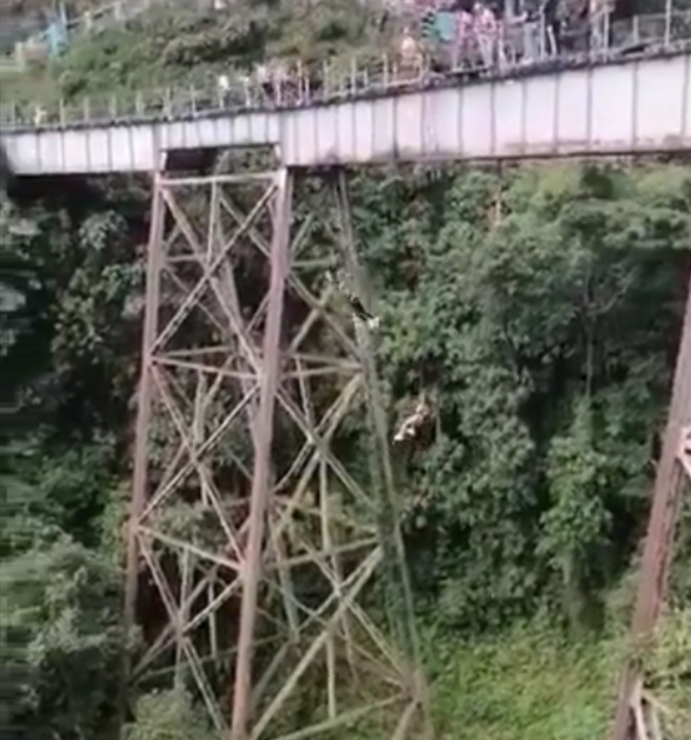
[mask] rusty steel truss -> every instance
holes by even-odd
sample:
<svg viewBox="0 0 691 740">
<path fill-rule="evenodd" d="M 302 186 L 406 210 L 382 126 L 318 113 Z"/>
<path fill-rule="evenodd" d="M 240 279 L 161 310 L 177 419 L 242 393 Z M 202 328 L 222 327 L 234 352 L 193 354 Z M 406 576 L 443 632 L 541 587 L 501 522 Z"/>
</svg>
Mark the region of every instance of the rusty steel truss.
<svg viewBox="0 0 691 740">
<path fill-rule="evenodd" d="M 345 174 L 333 173 L 328 182 L 311 189 L 290 170 L 261 173 L 172 178 L 156 175 L 154 183 L 128 558 L 126 615 L 129 625 L 141 624 L 143 650 L 129 672 L 131 681 L 155 688 L 169 683 L 198 694 L 220 736 L 234 740 L 317 737 L 353 737 L 358 723 L 375 737 L 429 737 L 430 729 L 401 536 L 398 526 L 386 426 L 367 328 L 338 307 L 339 297 L 323 278 L 325 266 L 334 259 L 347 268 L 356 290 L 364 291 L 350 220 Z M 361 426 L 370 431 L 368 449 L 356 449 Z"/>
<path fill-rule="evenodd" d="M 688 295 L 668 422 L 663 441 L 662 452 L 657 468 L 654 494 L 642 562 L 640 580 L 631 629 L 632 643 L 637 644 L 649 637 L 657 624 L 666 601 L 675 535 L 683 494 L 691 482 L 691 284 Z M 662 734 L 655 699 L 646 691 L 640 671 L 633 661 L 626 666 L 622 677 L 612 740 L 661 740 Z"/>
</svg>

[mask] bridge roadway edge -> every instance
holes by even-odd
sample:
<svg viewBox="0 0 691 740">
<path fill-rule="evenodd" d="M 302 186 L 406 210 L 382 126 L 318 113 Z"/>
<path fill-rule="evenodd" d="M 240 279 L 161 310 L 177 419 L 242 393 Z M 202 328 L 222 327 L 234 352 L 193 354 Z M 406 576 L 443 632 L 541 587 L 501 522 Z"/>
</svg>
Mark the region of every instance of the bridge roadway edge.
<svg viewBox="0 0 691 740">
<path fill-rule="evenodd" d="M 158 152 L 257 146 L 277 146 L 282 164 L 297 168 L 398 163 L 533 159 L 555 157 L 623 155 L 682 152 L 691 149 L 691 50 L 653 56 L 621 57 L 596 66 L 580 66 L 459 83 L 393 91 L 340 100 L 330 100 L 303 107 L 240 111 L 214 110 L 178 120 L 133 120 L 100 125 L 0 131 L 8 154 L 17 175 L 92 175 L 122 172 L 151 172 L 158 164 Z"/>
</svg>

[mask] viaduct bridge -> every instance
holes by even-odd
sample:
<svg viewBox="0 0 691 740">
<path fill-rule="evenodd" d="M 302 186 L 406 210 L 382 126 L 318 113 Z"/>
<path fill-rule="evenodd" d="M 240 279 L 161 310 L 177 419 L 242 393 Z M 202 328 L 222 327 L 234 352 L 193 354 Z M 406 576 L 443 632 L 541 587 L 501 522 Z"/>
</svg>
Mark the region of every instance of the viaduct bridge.
<svg viewBox="0 0 691 740">
<path fill-rule="evenodd" d="M 459 83 L 452 78 L 422 85 L 383 69 L 362 85 L 363 71 L 355 69 L 348 84 L 301 90 L 299 104 L 254 105 L 249 95 L 230 108 L 227 93 L 195 97 L 181 110 L 169 100 L 140 99 L 133 115 L 118 113 L 117 101 L 99 117 L 89 105 L 78 122 L 63 114 L 36 127 L 6 120 L 0 132 L 15 173 L 22 176 L 154 173 L 128 561 L 126 618 L 134 623 L 145 569 L 169 620 L 126 673 L 136 682 L 155 672 L 173 671 L 176 685 L 194 685 L 217 729 L 235 740 L 303 740 L 363 722 L 379 738 L 389 722 L 392 740 L 430 736 L 426 686 L 418 668 L 420 659 L 389 459 L 390 434 L 382 407 L 368 326 L 355 319 L 352 327 L 328 308 L 334 286 L 320 279 L 325 257 L 305 249 L 316 221 L 330 221 L 328 251 L 338 255 L 353 291 L 370 310 L 377 310 L 361 281 L 343 166 L 393 163 L 679 153 L 691 151 L 691 51 L 669 51 Z M 656 620 L 668 559 L 660 555 L 659 538 L 673 530 L 670 505 L 691 465 L 691 411 L 691 302 L 648 537 L 635 630 L 647 631 Z M 274 147 L 281 168 L 276 171 L 175 178 L 169 165 L 177 154 L 236 147 Z M 364 413 L 373 435 L 369 485 L 339 457 L 333 441 L 347 412 Z M 321 168 L 330 172 L 323 203 L 306 216 L 291 209 L 298 171 Z M 378 569 L 388 575 L 395 646 L 361 598 Z M 204 513 L 204 537 L 172 526 L 164 511 L 177 500 Z M 640 710 L 630 711 L 638 677 L 629 672 L 622 686 L 616 740 L 624 740 Z M 311 684 L 311 725 L 293 729 L 306 677 L 323 676 L 319 697 Z M 174 450 L 165 460 L 155 451 L 154 429 L 166 429 Z M 245 289 L 249 254 L 254 283 L 251 296 Z M 291 327 L 283 319 L 285 301 L 291 301 Z M 306 572 L 310 583 L 309 600 L 302 597 Z M 328 341 L 313 343 L 315 326 Z M 274 440 L 280 433 L 283 450 L 277 457 Z M 314 389 L 328 375 L 341 379 Z"/>
<path fill-rule="evenodd" d="M 117 114 L 117 101 L 99 115 L 86 104 L 80 119 L 68 121 L 60 114 L 55 122 L 33 127 L 6 120 L 0 131 L 15 169 L 19 175 L 102 174 L 125 171 L 150 172 L 160 168 L 159 154 L 226 147 L 276 146 L 281 163 L 289 167 L 360 165 L 399 161 L 421 162 L 573 156 L 622 155 L 685 151 L 691 147 L 691 51 L 683 50 L 651 56 L 617 57 L 596 66 L 584 63 L 550 70 L 513 74 L 461 84 L 453 78 L 422 85 L 383 69 L 374 74 L 358 69 L 342 84 L 335 83 L 314 94 L 305 91 L 300 105 L 253 105 L 251 98 L 230 108 L 228 94 L 201 94 L 176 109 L 165 97 L 140 96 L 136 112 Z"/>
</svg>

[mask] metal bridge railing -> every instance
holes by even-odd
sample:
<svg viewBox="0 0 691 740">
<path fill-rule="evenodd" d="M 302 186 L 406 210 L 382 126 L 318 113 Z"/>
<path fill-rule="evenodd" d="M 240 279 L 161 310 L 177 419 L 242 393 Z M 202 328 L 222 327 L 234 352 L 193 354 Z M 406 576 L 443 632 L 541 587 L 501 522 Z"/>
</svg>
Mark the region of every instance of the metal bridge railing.
<svg viewBox="0 0 691 740">
<path fill-rule="evenodd" d="M 353 57 L 347 64 L 328 63 L 317 69 L 298 63 L 290 69 L 280 63 L 255 75 L 224 74 L 203 84 L 184 88 L 142 91 L 115 95 L 89 96 L 76 103 L 61 101 L 0 104 L 0 129 L 10 131 L 118 124 L 133 122 L 191 119 L 203 115 L 295 107 L 382 94 L 403 88 L 418 88 L 480 76 L 498 76 L 585 64 L 596 64 L 636 54 L 645 55 L 691 49 L 691 14 L 690 10 L 672 15 L 647 15 L 611 24 L 597 43 L 588 29 L 567 29 L 561 38 L 561 50 L 557 55 L 542 23 L 504 25 L 499 34 L 495 57 L 489 67 L 472 45 L 461 54 L 452 48 L 433 50 L 431 54 L 419 46 L 419 52 L 407 57 L 382 55 L 378 58 Z"/>
</svg>

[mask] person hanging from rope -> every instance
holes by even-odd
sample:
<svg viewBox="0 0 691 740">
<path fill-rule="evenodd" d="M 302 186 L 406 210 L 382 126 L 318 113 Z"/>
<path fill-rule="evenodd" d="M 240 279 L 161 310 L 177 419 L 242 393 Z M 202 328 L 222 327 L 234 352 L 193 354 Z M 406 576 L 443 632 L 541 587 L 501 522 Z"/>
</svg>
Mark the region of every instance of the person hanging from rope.
<svg viewBox="0 0 691 740">
<path fill-rule="evenodd" d="M 374 315 L 366 309 L 359 297 L 350 289 L 344 276 L 341 271 L 336 272 L 329 269 L 326 273 L 327 281 L 345 298 L 352 313 L 370 329 L 376 329 L 379 324 L 379 317 Z"/>
<path fill-rule="evenodd" d="M 431 406 L 427 401 L 425 394 L 423 393 L 417 403 L 412 414 L 407 415 L 402 421 L 393 439 L 394 443 L 401 444 L 407 442 L 416 443 L 423 433 L 434 420 L 434 413 Z"/>
</svg>

